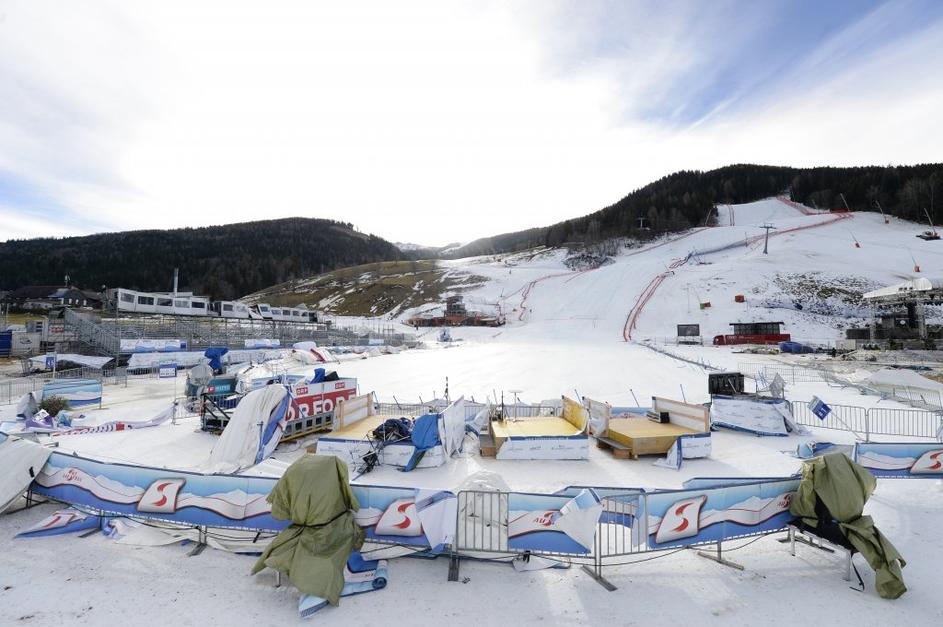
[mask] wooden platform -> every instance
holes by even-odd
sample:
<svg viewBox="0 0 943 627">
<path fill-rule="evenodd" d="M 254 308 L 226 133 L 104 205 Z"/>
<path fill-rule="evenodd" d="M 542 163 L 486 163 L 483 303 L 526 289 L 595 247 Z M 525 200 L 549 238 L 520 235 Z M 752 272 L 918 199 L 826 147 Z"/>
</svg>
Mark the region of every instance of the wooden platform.
<svg viewBox="0 0 943 627">
<path fill-rule="evenodd" d="M 366 439 L 370 433 L 382 424 L 388 419 L 403 417 L 400 415 L 371 415 L 357 421 L 340 429 L 329 432 L 325 437 L 344 439 L 359 440 Z"/>
<path fill-rule="evenodd" d="M 573 436 L 579 435 L 581 431 L 567 420 L 559 417 L 546 417 L 544 418 L 531 418 L 514 421 L 492 421 L 491 426 L 495 438 L 522 437 L 550 437 Z"/>
<path fill-rule="evenodd" d="M 660 423 L 644 418 L 610 419 L 608 432 L 605 439 L 597 439 L 604 443 L 606 439 L 627 449 L 633 458 L 637 459 L 639 455 L 664 454 L 669 450 L 679 436 L 702 432 L 669 423 Z"/>
<path fill-rule="evenodd" d="M 537 418 L 529 418 L 513 421 L 491 421 L 489 435 L 490 449 L 482 441 L 481 456 L 488 456 L 489 451 L 494 451 L 493 456 L 497 457 L 497 453 L 509 438 L 556 438 L 577 436 L 584 432 L 562 417 L 541 417 Z"/>
</svg>

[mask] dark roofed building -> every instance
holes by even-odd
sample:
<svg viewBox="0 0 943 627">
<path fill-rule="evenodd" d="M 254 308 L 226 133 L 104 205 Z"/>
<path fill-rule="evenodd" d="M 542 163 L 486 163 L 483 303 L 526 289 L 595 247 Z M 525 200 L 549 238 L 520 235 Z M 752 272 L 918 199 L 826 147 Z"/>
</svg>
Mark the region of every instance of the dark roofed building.
<svg viewBox="0 0 943 627">
<path fill-rule="evenodd" d="M 97 294 L 93 297 L 78 288 L 70 286 L 25 286 L 9 292 L 3 301 L 15 308 L 30 310 L 48 310 L 60 307 L 89 307 L 100 306 L 101 298 Z"/>
</svg>

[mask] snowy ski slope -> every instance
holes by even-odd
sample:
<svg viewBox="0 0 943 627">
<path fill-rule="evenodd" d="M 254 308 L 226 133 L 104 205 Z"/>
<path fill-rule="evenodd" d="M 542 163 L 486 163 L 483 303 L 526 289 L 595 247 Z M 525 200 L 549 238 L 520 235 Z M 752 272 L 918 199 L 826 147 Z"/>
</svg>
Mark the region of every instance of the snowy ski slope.
<svg viewBox="0 0 943 627">
<path fill-rule="evenodd" d="M 705 371 L 624 339 L 674 335 L 677 323 L 701 323 L 703 336 L 724 333 L 730 321 L 782 320 L 797 339 L 836 339 L 842 319 L 796 310 L 796 284 L 827 293 L 827 302 L 845 286 L 857 291 L 913 276 L 912 252 L 928 277 L 943 270 L 943 243 L 915 239 L 920 226 L 897 221 L 885 226 L 879 214 L 826 215 L 772 199 L 720 209 L 719 226 L 693 230 L 622 252 L 612 263 L 587 272 L 573 272 L 564 265 L 565 251 L 551 250 L 443 262 L 450 267 L 490 279 L 465 297 L 472 309 L 500 302 L 510 321 L 504 328 L 455 328 L 453 344 L 436 343 L 437 329 L 419 331 L 427 347 L 336 365 L 341 375 L 357 377 L 362 392 L 375 390 L 381 400 L 411 401 L 442 396 L 447 377 L 451 395 L 494 400 L 515 395 L 528 402 L 568 395 L 585 395 L 619 405 L 646 405 L 652 395 L 708 401 Z M 746 571 L 725 568 L 684 551 L 607 569 L 606 576 L 620 588 L 609 593 L 576 569 L 518 573 L 506 565 L 471 562 L 461 566 L 467 585 L 446 582 L 444 563 L 397 559 L 390 567 L 391 584 L 385 592 L 349 598 L 312 620 L 334 625 L 420 625 L 445 615 L 450 624 L 684 624 L 792 625 L 797 598 L 819 620 L 834 625 L 863 624 L 935 624 L 941 615 L 935 576 L 943 546 L 937 527 L 942 510 L 939 481 L 882 480 L 866 511 L 909 560 L 905 575 L 910 590 L 900 601 L 886 602 L 874 593 L 873 572 L 861 569 L 868 588 L 863 595 L 848 589 L 835 556 L 805 549 L 795 558 L 773 537 L 744 541 L 731 548 Z M 132 606 L 136 624 L 166 625 L 168 607 L 179 624 L 252 625 L 295 622 L 296 592 L 289 586 L 276 587 L 272 573 L 248 577 L 254 559 L 212 550 L 190 559 L 188 546 L 127 546 L 101 536 L 15 539 L 14 535 L 57 509 L 45 505 L 0 519 L 1 589 L 0 624 L 110 624 L 125 621 Z M 593 446 L 586 461 L 502 461 L 478 456 L 471 438 L 466 452 L 443 467 L 407 473 L 381 467 L 359 481 L 368 483 L 454 489 L 477 471 L 497 472 L 513 489 L 546 492 L 570 485 L 673 487 L 694 476 L 754 476 L 788 474 L 799 470 L 799 460 L 787 453 L 813 437 L 759 438 L 744 433 L 715 432 L 711 458 L 688 460 L 680 472 L 656 466 L 650 460 L 619 460 Z M 196 417 L 150 429 L 59 438 L 59 449 L 126 463 L 195 468 L 208 455 L 216 437 L 198 431 Z M 104 410 L 92 410 L 96 424 L 113 418 L 147 418 L 180 394 L 183 380 L 132 380 L 127 387 L 106 386 Z M 801 402 L 816 394 L 832 404 L 893 407 L 895 403 L 820 383 L 789 384 L 787 398 Z M 683 353 L 733 370 L 741 360 L 776 363 L 777 357 L 740 355 L 728 347 L 688 347 Z M 287 463 L 304 453 L 309 441 L 280 446 L 272 464 Z M 817 430 L 814 437 L 845 443 L 854 441 L 851 433 Z M 773 223 L 769 255 L 763 255 L 760 224 Z M 0 406 L 0 421 L 13 419 L 14 406 Z M 701 311 L 697 302 L 710 300 L 712 307 Z M 745 304 L 734 303 L 736 294 L 746 295 Z"/>
<path fill-rule="evenodd" d="M 622 252 L 612 263 L 591 271 L 575 272 L 565 268 L 563 251 L 550 251 L 530 257 L 524 254 L 474 258 L 448 262 L 450 266 L 490 278 L 490 282 L 466 296 L 472 304 L 500 302 L 510 321 L 504 334 L 524 341 L 549 337 L 580 341 L 610 341 L 649 336 L 674 336 L 676 323 L 700 323 L 703 337 L 729 332 L 729 322 L 782 320 L 793 337 L 810 341 L 836 339 L 861 310 L 835 299 L 833 293 L 846 289 L 857 293 L 917 276 L 939 274 L 943 268 L 943 242 L 925 242 L 915 237 L 921 226 L 894 218 L 887 225 L 878 213 L 825 213 L 774 198 L 747 204 L 719 206 L 718 226 L 693 230 Z M 838 317 L 809 312 L 803 290 L 820 291 Z M 763 255 L 763 228 L 766 223 L 772 224 L 768 255 Z M 745 295 L 746 303 L 734 303 L 737 294 Z M 700 309 L 700 302 L 711 302 L 710 308 Z M 921 274 L 915 274 L 915 262 L 920 266 Z"/>
</svg>

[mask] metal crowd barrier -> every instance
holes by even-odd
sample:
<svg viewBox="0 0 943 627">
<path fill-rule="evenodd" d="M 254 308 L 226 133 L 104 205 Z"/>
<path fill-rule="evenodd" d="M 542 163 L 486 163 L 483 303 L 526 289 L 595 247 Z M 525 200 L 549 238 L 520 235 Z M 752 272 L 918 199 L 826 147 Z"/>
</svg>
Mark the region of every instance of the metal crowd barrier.
<svg viewBox="0 0 943 627">
<path fill-rule="evenodd" d="M 431 404 L 418 403 L 380 402 L 374 404 L 378 414 L 385 415 L 418 416 L 428 413 L 444 410 Z"/>
<path fill-rule="evenodd" d="M 609 590 L 616 588 L 604 578 L 604 568 L 631 563 L 636 560 L 625 561 L 626 557 L 671 552 L 685 548 L 700 549 L 711 548 L 711 552 L 699 550 L 698 555 L 741 570 L 743 567 L 723 557 L 723 543 L 732 540 L 758 537 L 789 531 L 786 523 L 780 528 L 728 536 L 718 541 L 705 541 L 654 549 L 649 547 L 648 540 L 647 494 L 641 490 L 632 490 L 598 497 L 604 509 L 597 523 L 592 548 L 584 552 L 543 551 L 534 549 L 524 550 L 510 547 L 509 528 L 509 492 L 477 490 L 465 490 L 457 494 L 458 504 L 455 535 L 452 547 L 452 561 L 463 558 L 505 561 L 522 554 L 570 563 L 581 564 L 584 571 Z"/>
<path fill-rule="evenodd" d="M 831 382 L 835 377 L 829 377 L 827 373 L 820 370 L 799 366 L 759 363 L 738 363 L 738 368 L 743 374 L 753 377 L 764 375 L 770 380 L 778 373 L 787 384 Z"/>
<path fill-rule="evenodd" d="M 943 425 L 943 412 L 935 412 L 912 409 L 878 407 L 868 408 L 840 405 L 830 405 L 831 411 L 825 420 L 821 420 L 811 412 L 806 402 L 792 401 L 791 406 L 793 417 L 798 425 L 852 432 L 865 441 L 870 441 L 871 436 L 878 435 L 929 438 L 939 438 Z"/>
<path fill-rule="evenodd" d="M 28 376 L 0 380 L 0 405 L 16 403 L 20 397 L 30 392 L 41 390 L 44 385 L 54 380 L 81 379 L 93 379 L 100 382 L 104 385 L 127 385 L 129 379 L 159 379 L 159 366 L 152 366 L 137 368 L 128 368 L 124 366 L 100 369 L 84 367 L 56 371 L 54 375 L 50 372 L 45 372 Z"/>
<path fill-rule="evenodd" d="M 499 412 L 504 419 L 510 419 L 519 420 L 523 419 L 556 416 L 561 415 L 562 411 L 562 406 L 546 405 L 507 404 L 503 405 L 493 405 L 494 412 Z"/>
</svg>

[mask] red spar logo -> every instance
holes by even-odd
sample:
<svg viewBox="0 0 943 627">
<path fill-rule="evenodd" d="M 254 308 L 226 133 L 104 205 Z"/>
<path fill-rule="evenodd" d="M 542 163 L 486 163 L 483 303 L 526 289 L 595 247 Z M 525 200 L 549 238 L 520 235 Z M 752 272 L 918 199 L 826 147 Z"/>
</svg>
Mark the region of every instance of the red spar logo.
<svg viewBox="0 0 943 627">
<path fill-rule="evenodd" d="M 397 507 L 398 512 L 403 515 L 403 520 L 400 522 L 393 525 L 395 527 L 399 529 L 404 529 L 408 528 L 411 524 L 411 520 L 406 514 L 406 512 L 413 503 L 411 502 L 404 502 Z"/>
<path fill-rule="evenodd" d="M 543 526 L 548 527 L 552 526 L 553 522 L 553 515 L 557 512 L 552 510 L 553 511 L 547 511 L 535 517 L 534 523 Z"/>
<path fill-rule="evenodd" d="M 679 506 L 675 509 L 674 514 L 679 517 L 682 517 L 683 519 L 679 525 L 671 530 L 675 532 L 680 532 L 685 530 L 689 526 L 690 522 L 687 518 L 683 518 L 686 509 L 694 503 L 688 502 Z"/>
<path fill-rule="evenodd" d="M 172 485 L 172 482 L 166 482 L 159 484 L 156 488 L 157 491 L 162 497 L 152 504 L 156 507 L 161 507 L 165 505 L 168 501 L 168 497 L 164 494 L 164 490 L 169 486 Z"/>
<path fill-rule="evenodd" d="M 76 483 L 80 482 L 80 476 L 75 468 L 68 468 L 63 476 L 63 480 L 70 483 L 74 482 Z"/>
<path fill-rule="evenodd" d="M 928 466 L 928 470 L 935 471 L 940 470 L 943 466 L 943 462 L 940 461 L 940 456 L 943 455 L 943 451 L 942 451 L 931 454 L 929 457 L 934 461 L 932 465 Z"/>
<path fill-rule="evenodd" d="M 52 527 L 58 524 L 60 521 L 65 520 L 62 526 L 71 522 L 75 518 L 75 514 L 66 514 L 56 513 L 52 519 L 47 523 L 41 527 L 43 529 Z"/>
</svg>

